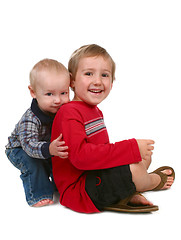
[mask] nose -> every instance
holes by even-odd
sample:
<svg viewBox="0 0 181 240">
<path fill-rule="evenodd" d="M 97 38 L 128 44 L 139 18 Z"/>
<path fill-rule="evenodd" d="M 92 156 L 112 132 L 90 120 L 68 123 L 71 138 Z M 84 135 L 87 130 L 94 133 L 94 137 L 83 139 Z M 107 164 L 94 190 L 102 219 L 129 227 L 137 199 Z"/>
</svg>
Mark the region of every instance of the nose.
<svg viewBox="0 0 181 240">
<path fill-rule="evenodd" d="M 95 76 L 93 81 L 94 85 L 97 85 L 98 86 L 102 84 L 102 77 L 98 75 Z"/>
<path fill-rule="evenodd" d="M 61 102 L 61 97 L 59 96 L 55 96 L 54 99 L 54 103 L 56 104 L 60 104 Z"/>
</svg>

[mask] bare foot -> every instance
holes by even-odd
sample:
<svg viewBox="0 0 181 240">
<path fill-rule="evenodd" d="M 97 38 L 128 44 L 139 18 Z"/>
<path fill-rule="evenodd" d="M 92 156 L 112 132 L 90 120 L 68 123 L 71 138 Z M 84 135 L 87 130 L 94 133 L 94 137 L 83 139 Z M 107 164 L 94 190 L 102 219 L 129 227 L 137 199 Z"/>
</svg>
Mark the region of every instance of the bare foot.
<svg viewBox="0 0 181 240">
<path fill-rule="evenodd" d="M 34 207 L 40 207 L 53 204 L 54 202 L 52 200 L 48 199 L 44 199 L 42 200 L 37 203 L 32 206 Z"/>
<path fill-rule="evenodd" d="M 133 196 L 130 201 L 130 204 L 137 205 L 148 205 L 152 206 L 154 204 L 152 203 L 146 199 L 143 195 L 137 194 Z"/>
<path fill-rule="evenodd" d="M 172 174 L 172 170 L 168 169 L 161 171 L 163 173 L 167 175 L 168 175 L 167 180 L 167 181 L 163 187 L 162 186 L 161 190 L 169 189 L 172 185 L 174 181 L 174 178 L 170 176 L 168 176 Z"/>
</svg>

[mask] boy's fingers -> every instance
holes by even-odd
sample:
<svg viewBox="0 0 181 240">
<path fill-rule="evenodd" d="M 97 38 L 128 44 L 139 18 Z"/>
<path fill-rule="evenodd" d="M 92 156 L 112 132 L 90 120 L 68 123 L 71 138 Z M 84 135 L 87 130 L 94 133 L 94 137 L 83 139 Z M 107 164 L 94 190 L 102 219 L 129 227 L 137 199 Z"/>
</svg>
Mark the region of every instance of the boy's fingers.
<svg viewBox="0 0 181 240">
<path fill-rule="evenodd" d="M 62 132 L 56 140 L 60 141 L 62 138 Z"/>
<path fill-rule="evenodd" d="M 67 158 L 68 156 L 68 152 L 61 152 L 60 154 L 59 152 L 59 157 L 62 158 Z"/>
<path fill-rule="evenodd" d="M 150 145 L 148 145 L 148 150 L 154 150 L 154 146 Z"/>
<path fill-rule="evenodd" d="M 155 141 L 150 139 L 148 139 L 147 142 L 147 144 L 152 145 L 150 144 L 155 144 Z"/>
<path fill-rule="evenodd" d="M 57 149 L 61 152 L 62 151 L 64 151 L 68 149 L 68 146 L 62 146 L 64 147 L 60 147 Z"/>
<path fill-rule="evenodd" d="M 63 159 L 68 158 L 68 156 L 61 156 L 59 157 Z"/>
<path fill-rule="evenodd" d="M 57 144 L 60 146 L 65 145 L 65 142 L 63 141 L 61 141 Z"/>
</svg>

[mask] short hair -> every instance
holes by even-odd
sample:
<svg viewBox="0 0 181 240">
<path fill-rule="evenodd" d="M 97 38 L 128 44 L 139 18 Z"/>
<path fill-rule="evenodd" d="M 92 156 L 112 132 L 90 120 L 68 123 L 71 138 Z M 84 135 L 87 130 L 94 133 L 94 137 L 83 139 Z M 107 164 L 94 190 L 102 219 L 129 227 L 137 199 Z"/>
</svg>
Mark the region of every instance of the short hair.
<svg viewBox="0 0 181 240">
<path fill-rule="evenodd" d="M 86 57 L 96 57 L 101 56 L 104 58 L 110 59 L 112 66 L 112 81 L 115 80 L 115 70 L 116 68 L 115 63 L 112 58 L 106 50 L 98 45 L 94 44 L 89 44 L 91 45 L 85 45 L 74 51 L 70 58 L 68 65 L 68 69 L 71 74 L 72 74 L 72 77 L 74 80 L 77 72 L 78 65 L 81 58 Z"/>
<path fill-rule="evenodd" d="M 38 73 L 42 71 L 53 71 L 51 70 L 55 71 L 60 72 L 66 71 L 68 75 L 68 71 L 66 67 L 61 63 L 55 60 L 46 58 L 47 59 L 44 59 L 35 64 L 31 71 L 30 72 L 29 78 L 30 80 L 30 86 L 31 84 L 32 88 L 35 88 L 35 82 L 37 81 Z"/>
</svg>

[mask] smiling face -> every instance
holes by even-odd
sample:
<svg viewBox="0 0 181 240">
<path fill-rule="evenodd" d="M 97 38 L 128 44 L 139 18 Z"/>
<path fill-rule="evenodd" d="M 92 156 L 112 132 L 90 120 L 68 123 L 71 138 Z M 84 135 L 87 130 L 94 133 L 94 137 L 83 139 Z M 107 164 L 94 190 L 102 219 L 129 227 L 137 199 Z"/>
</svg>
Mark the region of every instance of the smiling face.
<svg viewBox="0 0 181 240">
<path fill-rule="evenodd" d="M 38 105 L 41 110 L 46 113 L 50 114 L 54 114 L 57 112 L 61 105 L 67 103 L 69 100 L 69 88 L 70 80 L 69 75 L 67 71 L 58 72 L 51 70 L 53 71 L 39 71 L 37 81 L 34 89 L 30 84 L 29 89 L 32 97 L 37 99 Z"/>
<path fill-rule="evenodd" d="M 112 87 L 112 67 L 111 62 L 109 58 L 104 58 L 101 56 L 97 56 L 99 57 L 84 57 L 80 59 L 75 77 L 76 78 L 71 80 L 71 86 L 74 90 L 74 101 L 83 101 L 91 105 L 96 105 L 102 102 L 108 95 L 109 94 Z"/>
</svg>

